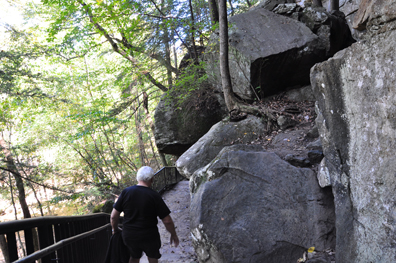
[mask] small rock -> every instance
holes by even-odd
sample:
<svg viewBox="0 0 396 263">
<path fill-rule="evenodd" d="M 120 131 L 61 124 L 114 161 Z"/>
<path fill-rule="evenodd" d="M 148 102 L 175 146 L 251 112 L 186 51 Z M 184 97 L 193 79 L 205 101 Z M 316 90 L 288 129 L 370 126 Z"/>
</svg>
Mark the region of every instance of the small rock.
<svg viewBox="0 0 396 263">
<path fill-rule="evenodd" d="M 314 251 L 312 252 L 308 252 L 308 259 L 311 259 L 315 257 L 316 252 Z"/>
<path fill-rule="evenodd" d="M 285 116 L 281 116 L 277 119 L 277 123 L 282 130 L 290 127 L 294 127 L 298 122 L 297 121 L 292 119 Z"/>
<path fill-rule="evenodd" d="M 308 132 L 306 136 L 309 138 L 315 138 L 319 137 L 319 132 L 317 127 L 316 125 L 309 131 Z"/>
<path fill-rule="evenodd" d="M 273 9 L 273 12 L 279 14 L 283 15 L 287 15 L 291 14 L 300 8 L 299 7 L 297 4 L 293 3 L 289 3 L 287 4 L 280 4 Z"/>
<path fill-rule="evenodd" d="M 329 171 L 325 164 L 325 158 L 323 158 L 319 166 L 318 171 L 317 177 L 320 187 L 325 188 L 323 187 L 331 186 L 330 176 Z"/>
<path fill-rule="evenodd" d="M 323 151 L 322 146 L 321 140 L 319 139 L 310 143 L 306 146 L 306 149 L 310 150 L 314 150 Z"/>
<path fill-rule="evenodd" d="M 291 164 L 291 165 L 295 166 L 306 167 L 310 165 L 310 161 L 307 158 L 303 157 L 299 157 L 292 154 L 289 154 L 285 156 L 285 160 Z"/>
<path fill-rule="evenodd" d="M 318 252 L 314 254 L 313 253 L 309 253 L 308 254 L 308 260 L 305 262 L 308 263 L 330 263 L 334 260 L 334 256 L 329 255 L 326 253 L 322 252 Z M 310 256 L 309 254 L 310 254 L 312 255 Z"/>
</svg>

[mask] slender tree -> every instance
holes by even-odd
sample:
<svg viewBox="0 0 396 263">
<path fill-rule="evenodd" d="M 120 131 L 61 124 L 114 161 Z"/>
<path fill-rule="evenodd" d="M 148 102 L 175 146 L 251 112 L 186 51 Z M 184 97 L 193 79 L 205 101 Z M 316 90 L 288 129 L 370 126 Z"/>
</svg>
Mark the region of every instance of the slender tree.
<svg viewBox="0 0 396 263">
<path fill-rule="evenodd" d="M 211 20 L 212 25 L 219 23 L 219 14 L 218 5 L 216 0 L 208 0 L 209 7 Z"/>
<path fill-rule="evenodd" d="M 230 113 L 230 117 L 235 117 L 242 112 L 255 115 L 261 115 L 267 119 L 268 124 L 276 120 L 276 119 L 272 111 L 268 108 L 264 109 L 259 109 L 258 107 L 241 102 L 235 95 L 233 91 L 232 86 L 231 78 L 229 68 L 228 35 L 228 24 L 227 13 L 226 0 L 219 0 L 219 24 L 220 46 L 220 69 L 222 84 L 223 91 L 226 104 L 227 108 Z"/>
<path fill-rule="evenodd" d="M 320 0 L 313 0 L 312 5 L 313 3 L 313 7 L 322 7 L 323 5 L 322 6 L 322 1 Z"/>
<path fill-rule="evenodd" d="M 191 0 L 187 0 L 189 1 L 189 5 L 191 17 L 191 41 L 193 49 L 192 56 L 193 54 L 192 58 L 196 61 L 195 62 L 197 65 L 199 63 L 198 59 L 198 55 L 196 46 L 195 41 L 195 30 L 196 32 L 195 24 L 196 22 L 194 17 L 194 13 L 193 9 L 192 2 Z"/>
<path fill-rule="evenodd" d="M 15 162 L 10 150 L 8 146 L 3 137 L 3 135 L 1 131 L 0 133 L 0 146 L 3 153 L 6 159 L 7 166 L 7 170 L 13 175 L 17 186 L 18 192 L 18 198 L 23 212 L 24 218 L 31 218 L 31 216 L 28 205 L 27 206 L 25 190 L 23 182 L 22 177 L 15 164 Z"/>
<path fill-rule="evenodd" d="M 329 6 L 328 11 L 339 11 L 339 0 L 330 0 L 329 2 Z M 322 1 L 323 0 L 313 0 L 312 4 L 313 4 L 314 7 L 321 7 L 323 6 Z"/>
<path fill-rule="evenodd" d="M 6 263 L 10 263 L 10 259 L 9 257 L 7 241 L 6 240 L 5 235 L 0 235 L 0 246 L 5 262 Z"/>
<path fill-rule="evenodd" d="M 233 92 L 229 67 L 229 59 L 228 54 L 229 56 L 228 45 L 228 26 L 227 11 L 226 0 L 219 0 L 219 23 L 220 45 L 220 67 L 222 86 L 226 104 L 229 111 L 238 110 L 238 105 L 236 101 L 236 98 Z"/>
<path fill-rule="evenodd" d="M 339 11 L 339 0 L 330 0 L 329 5 L 329 10 L 332 11 Z"/>
</svg>

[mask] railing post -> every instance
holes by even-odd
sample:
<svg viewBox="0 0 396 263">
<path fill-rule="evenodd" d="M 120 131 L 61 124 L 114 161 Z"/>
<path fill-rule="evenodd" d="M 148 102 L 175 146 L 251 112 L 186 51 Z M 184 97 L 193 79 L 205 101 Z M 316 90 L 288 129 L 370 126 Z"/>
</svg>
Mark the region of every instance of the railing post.
<svg viewBox="0 0 396 263">
<path fill-rule="evenodd" d="M 76 252 L 77 242 L 76 242 L 71 245 L 71 255 L 73 262 L 78 262 L 78 258 L 79 258 Z M 69 222 L 68 227 L 69 225 L 69 233 L 70 237 L 77 235 L 76 226 L 75 227 L 75 222 Z"/>
<path fill-rule="evenodd" d="M 8 248 L 9 257 L 11 262 L 18 260 L 18 254 L 17 250 L 16 241 L 15 232 L 10 232 L 12 233 L 6 233 L 7 242 Z"/>
<path fill-rule="evenodd" d="M 90 247 L 90 244 L 89 239 L 92 237 L 88 237 L 83 239 L 82 240 L 82 247 L 86 248 L 85 249 L 83 252 L 84 258 L 84 262 L 91 262 L 90 259 L 89 251 Z M 87 220 L 85 220 L 81 222 L 82 226 L 82 232 L 86 232 L 86 231 L 90 230 Z M 94 219 L 95 223 L 93 224 L 92 225 L 92 229 L 95 228 L 96 223 L 96 219 Z"/>
<path fill-rule="evenodd" d="M 68 246 L 67 246 L 62 249 L 63 250 L 62 257 L 60 260 L 61 263 L 73 262 L 73 257 L 72 248 L 73 244 L 72 244 Z M 65 223 L 60 225 L 61 239 L 65 239 L 70 237 L 70 231 L 69 226 L 70 228 L 70 223 Z"/>
<path fill-rule="evenodd" d="M 49 225 L 38 227 L 39 236 L 40 250 L 45 248 L 53 244 L 54 243 L 54 239 L 52 227 L 52 224 Z M 55 253 L 52 253 L 43 257 L 41 262 L 44 263 L 52 263 L 52 259 L 55 259 L 56 257 Z"/>
<path fill-rule="evenodd" d="M 77 262 L 85 262 L 84 258 L 85 258 L 83 246 L 83 242 L 84 241 L 80 240 L 75 243 L 76 244 L 75 249 L 75 255 L 77 259 L 76 263 Z M 76 234 L 79 234 L 83 232 L 82 229 L 81 222 L 77 221 L 78 222 L 74 222 L 75 230 L 76 230 Z"/>
<path fill-rule="evenodd" d="M 57 242 L 61 240 L 62 240 L 62 234 L 61 225 L 59 224 L 54 224 L 55 240 Z M 56 262 L 60 263 L 66 261 L 62 261 L 62 260 L 64 256 L 64 248 L 61 248 L 56 251 L 57 260 Z"/>
<path fill-rule="evenodd" d="M 34 249 L 34 244 L 33 237 L 34 239 L 33 231 L 35 231 L 35 229 L 29 228 L 24 230 L 25 240 L 26 249 L 27 255 L 29 255 L 35 252 Z"/>
<path fill-rule="evenodd" d="M 168 185 L 167 184 L 167 177 L 166 179 L 167 175 L 167 169 L 164 169 L 164 186 Z"/>
</svg>

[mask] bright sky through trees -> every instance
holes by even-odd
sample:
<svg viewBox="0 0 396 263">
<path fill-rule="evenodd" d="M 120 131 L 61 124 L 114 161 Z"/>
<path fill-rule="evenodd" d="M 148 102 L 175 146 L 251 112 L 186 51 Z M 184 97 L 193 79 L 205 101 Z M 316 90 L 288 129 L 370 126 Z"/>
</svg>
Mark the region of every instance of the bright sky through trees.
<svg viewBox="0 0 396 263">
<path fill-rule="evenodd" d="M 19 8 L 21 4 L 17 3 L 16 1 L 0 0 L 0 29 L 3 33 L 5 24 L 14 25 L 18 25 L 18 26 L 22 25 L 23 21 L 23 17 Z"/>
</svg>

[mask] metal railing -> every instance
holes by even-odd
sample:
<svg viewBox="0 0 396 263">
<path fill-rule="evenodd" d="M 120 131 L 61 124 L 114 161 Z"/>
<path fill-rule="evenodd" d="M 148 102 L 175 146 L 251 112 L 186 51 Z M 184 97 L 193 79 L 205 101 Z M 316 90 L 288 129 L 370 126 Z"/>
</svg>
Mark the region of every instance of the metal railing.
<svg viewBox="0 0 396 263">
<path fill-rule="evenodd" d="M 164 167 L 161 169 L 155 174 L 153 183 L 152 188 L 161 194 L 173 186 L 177 183 L 183 180 L 187 179 L 181 175 L 176 168 L 177 167 Z"/>
<path fill-rule="evenodd" d="M 40 259 L 42 263 L 96 263 L 103 262 L 106 255 L 107 249 L 111 235 L 110 215 L 105 213 L 94 213 L 96 214 L 81 216 L 50 216 L 18 220 L 8 222 L 0 223 L 0 235 L 5 235 L 7 242 L 10 261 L 16 263 L 30 263 Z M 164 167 L 155 174 L 154 182 L 152 188 L 161 194 L 179 182 L 186 179 L 177 171 L 176 167 Z M 24 241 L 23 248 L 26 252 L 26 256 L 18 260 L 18 251 L 16 235 L 19 231 L 23 231 Z"/>
<path fill-rule="evenodd" d="M 110 215 L 105 213 L 98 213 L 96 214 L 81 216 L 50 216 L 4 222 L 0 224 L 0 234 L 5 234 L 7 241 L 9 258 L 11 262 L 24 263 L 29 263 L 41 259 L 41 263 L 95 263 L 102 262 L 106 255 L 108 243 L 111 235 Z M 16 233 L 23 230 L 24 236 L 24 249 L 28 256 L 18 260 Z M 35 252 L 35 242 L 38 246 L 39 251 Z"/>
</svg>

